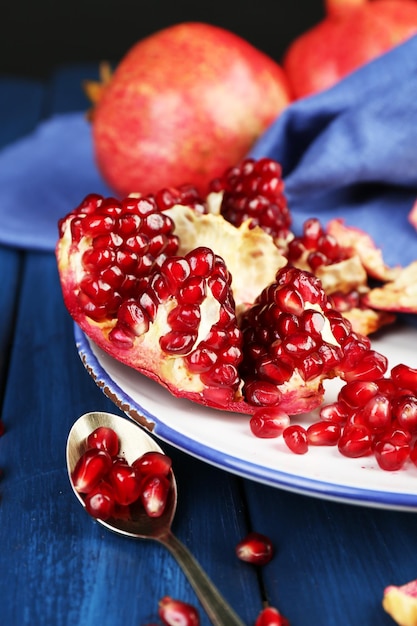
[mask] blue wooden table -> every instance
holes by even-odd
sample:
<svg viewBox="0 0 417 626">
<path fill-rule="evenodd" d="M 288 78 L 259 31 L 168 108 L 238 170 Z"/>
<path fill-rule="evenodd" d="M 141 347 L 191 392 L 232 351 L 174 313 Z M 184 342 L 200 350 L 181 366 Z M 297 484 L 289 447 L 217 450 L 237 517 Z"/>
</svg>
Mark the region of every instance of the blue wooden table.
<svg viewBox="0 0 417 626">
<path fill-rule="evenodd" d="M 166 594 L 199 606 L 190 585 L 168 552 L 155 543 L 124 539 L 109 533 L 83 513 L 70 488 L 65 467 L 65 447 L 68 430 L 79 415 L 94 409 L 118 412 L 85 372 L 75 348 L 72 322 L 63 305 L 54 253 L 4 247 L 0 248 L 0 368 L 1 416 L 7 432 L 0 440 L 0 466 L 3 470 L 0 488 L 0 624 L 11 626 L 141 626 L 157 622 L 157 601 Z M 279 608 L 293 626 L 388 626 L 394 623 L 381 607 L 383 588 L 390 583 L 401 584 L 417 577 L 417 526 L 414 514 L 335 503 L 279 490 L 231 475 L 165 445 L 165 450 L 172 456 L 179 486 L 179 503 L 173 531 L 188 546 L 247 626 L 252 626 L 265 601 Z M 6 146 L 31 131 L 51 114 L 84 110 L 87 106 L 80 85 L 82 78 L 95 76 L 96 67 L 71 67 L 55 73 L 46 84 L 5 78 L 0 79 L 0 147 Z M 236 559 L 234 546 L 250 529 L 270 535 L 277 552 L 271 563 L 259 570 Z M 209 625 L 201 608 L 201 624 Z"/>
</svg>

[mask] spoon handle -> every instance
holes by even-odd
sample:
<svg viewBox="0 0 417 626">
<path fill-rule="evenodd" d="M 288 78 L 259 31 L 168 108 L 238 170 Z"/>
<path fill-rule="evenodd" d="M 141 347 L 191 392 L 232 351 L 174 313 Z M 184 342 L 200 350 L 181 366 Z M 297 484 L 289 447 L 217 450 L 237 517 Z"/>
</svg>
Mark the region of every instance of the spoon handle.
<svg viewBox="0 0 417 626">
<path fill-rule="evenodd" d="M 188 579 L 207 614 L 213 626 L 244 626 L 244 624 L 223 597 L 202 568 L 183 543 L 175 537 L 174 533 L 170 532 L 157 538 L 171 553 L 181 567 Z"/>
</svg>

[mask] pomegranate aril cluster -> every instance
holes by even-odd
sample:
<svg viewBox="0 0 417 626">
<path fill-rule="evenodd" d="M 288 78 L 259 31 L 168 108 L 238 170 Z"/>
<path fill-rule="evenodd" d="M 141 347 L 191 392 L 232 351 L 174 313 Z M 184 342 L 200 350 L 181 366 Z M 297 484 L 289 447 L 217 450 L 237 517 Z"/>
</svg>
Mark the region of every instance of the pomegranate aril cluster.
<svg viewBox="0 0 417 626">
<path fill-rule="evenodd" d="M 392 471 L 400 470 L 409 460 L 417 466 L 417 370 L 400 363 L 391 369 L 390 376 L 369 381 L 365 380 L 352 380 L 342 387 L 335 402 L 321 407 L 319 420 L 306 428 L 296 423 L 282 430 L 283 439 L 290 450 L 298 455 L 307 453 L 310 445 L 336 445 L 340 453 L 346 457 L 355 458 L 374 456 L 378 464 L 383 470 Z"/>
<path fill-rule="evenodd" d="M 263 158 L 257 161 L 253 159 L 245 159 L 242 163 L 231 168 L 220 178 L 211 182 L 211 191 L 223 191 L 221 213 L 225 219 L 236 226 L 240 226 L 245 220 L 250 220 L 251 227 L 259 226 L 276 239 L 285 239 L 288 235 L 292 220 L 284 192 L 284 186 L 281 167 L 276 161 L 268 158 Z"/>
<path fill-rule="evenodd" d="M 111 518 L 130 519 L 130 507 L 140 505 L 149 517 L 160 517 L 164 512 L 171 488 L 171 458 L 157 451 L 150 451 L 145 453 L 130 464 L 119 452 L 120 446 L 118 435 L 113 429 L 102 426 L 94 430 L 86 439 L 86 449 L 80 457 L 71 475 L 72 485 L 83 498 L 87 512 L 94 518 L 104 520 Z"/>
<path fill-rule="evenodd" d="M 293 238 L 288 244 L 286 255 L 290 263 L 296 265 L 301 261 L 307 265 L 313 273 L 319 267 L 325 265 L 330 265 L 346 259 L 350 255 L 350 251 L 340 245 L 334 236 L 327 233 L 317 218 L 310 218 L 304 222 L 302 235 Z"/>
</svg>

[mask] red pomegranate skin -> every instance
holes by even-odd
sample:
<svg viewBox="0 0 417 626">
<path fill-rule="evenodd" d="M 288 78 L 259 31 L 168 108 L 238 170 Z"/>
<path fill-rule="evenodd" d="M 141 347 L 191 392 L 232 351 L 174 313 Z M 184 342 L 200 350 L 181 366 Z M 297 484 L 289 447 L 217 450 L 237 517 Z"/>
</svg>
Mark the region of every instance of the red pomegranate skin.
<svg viewBox="0 0 417 626">
<path fill-rule="evenodd" d="M 327 15 L 321 22 L 297 38 L 288 48 L 283 59 L 283 67 L 290 82 L 293 98 L 298 99 L 330 88 L 350 73 L 394 47 L 417 33 L 417 0 L 327 0 Z"/>
<path fill-rule="evenodd" d="M 193 184 L 202 194 L 206 194 L 208 182 L 242 159 L 256 140 L 288 104 L 290 100 L 288 83 L 281 67 L 273 60 L 241 38 L 224 29 L 203 23 L 189 22 L 166 28 L 138 42 L 121 61 L 103 92 L 93 112 L 92 133 L 96 162 L 104 180 L 120 197 L 136 191 L 147 195 L 164 187 Z"/>
</svg>

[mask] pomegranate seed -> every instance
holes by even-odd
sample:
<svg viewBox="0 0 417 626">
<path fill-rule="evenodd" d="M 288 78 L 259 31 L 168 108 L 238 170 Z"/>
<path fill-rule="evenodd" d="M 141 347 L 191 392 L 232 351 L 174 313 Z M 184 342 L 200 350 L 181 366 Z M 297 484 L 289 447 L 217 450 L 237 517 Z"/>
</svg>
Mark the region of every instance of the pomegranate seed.
<svg viewBox="0 0 417 626">
<path fill-rule="evenodd" d="M 165 509 L 170 488 L 170 482 L 164 475 L 150 475 L 145 477 L 142 483 L 141 500 L 147 515 L 151 517 L 160 517 L 163 513 Z"/>
<path fill-rule="evenodd" d="M 322 406 L 320 410 L 320 418 L 324 421 L 334 422 L 342 424 L 346 422 L 348 415 L 348 411 L 346 406 L 341 402 L 339 401 Z"/>
<path fill-rule="evenodd" d="M 411 446 L 409 457 L 410 455 L 410 460 L 411 460 L 413 464 L 417 466 L 417 440 L 412 447 Z"/>
<path fill-rule="evenodd" d="M 109 480 L 113 488 L 114 493 L 114 497 L 118 504 L 124 505 L 128 505 L 136 501 L 141 493 L 141 482 L 140 477 L 135 468 L 131 466 L 124 460 L 118 460 L 114 462 L 109 474 Z"/>
<path fill-rule="evenodd" d="M 409 456 L 410 452 L 410 446 L 405 443 L 399 443 L 394 440 L 382 439 L 375 442 L 373 448 L 376 460 L 381 468 L 388 471 L 396 471 L 402 468 Z"/>
<path fill-rule="evenodd" d="M 250 429 L 254 435 L 260 438 L 275 438 L 282 434 L 284 429 L 290 425 L 290 417 L 283 411 L 277 407 L 273 407 L 271 408 L 266 408 L 258 409 L 253 415 L 250 420 Z"/>
<path fill-rule="evenodd" d="M 391 411 L 391 404 L 388 398 L 381 394 L 376 394 L 368 401 L 362 409 L 362 417 L 364 422 L 371 430 L 378 431 L 385 430 L 390 425 L 392 412 Z"/>
<path fill-rule="evenodd" d="M 299 425 L 293 425 L 286 428 L 283 432 L 283 437 L 286 444 L 289 449 L 296 454 L 301 455 L 307 453 L 308 449 L 308 441 L 306 429 Z"/>
<path fill-rule="evenodd" d="M 87 438 L 87 444 L 89 448 L 95 448 L 107 451 L 111 457 L 118 455 L 120 443 L 118 436 L 114 430 L 108 427 L 100 426 L 91 433 Z"/>
<path fill-rule="evenodd" d="M 400 427 L 404 428 L 411 433 L 417 433 L 417 397 L 415 396 L 406 395 L 396 399 L 393 403 L 393 416 L 397 421 Z"/>
<path fill-rule="evenodd" d="M 370 432 L 368 428 L 364 426 L 356 425 L 358 426 L 346 426 L 344 429 L 338 442 L 338 450 L 345 456 L 355 458 L 366 456 L 372 453 L 372 444 Z"/>
<path fill-rule="evenodd" d="M 165 626 L 200 626 L 200 620 L 198 612 L 196 608 L 190 604 L 177 599 L 174 599 L 168 596 L 165 596 L 159 601 L 158 614 Z"/>
<path fill-rule="evenodd" d="M 255 626 L 290 626 L 289 622 L 276 608 L 270 607 L 265 607 L 259 614 L 255 622 Z"/>
<path fill-rule="evenodd" d="M 255 532 L 251 532 L 237 544 L 235 549 L 237 557 L 241 560 L 256 565 L 265 565 L 272 559 L 274 552 L 271 540 L 266 536 L 260 533 Z"/>
<path fill-rule="evenodd" d="M 413 393 L 417 393 L 417 370 L 403 364 L 399 364 L 392 368 L 391 373 L 391 377 L 398 387 L 411 390 Z"/>
<path fill-rule="evenodd" d="M 247 402 L 255 406 L 274 406 L 278 405 L 281 399 L 282 395 L 278 388 L 274 385 L 265 381 L 257 381 L 250 382 L 245 388 L 245 391 Z"/>
<path fill-rule="evenodd" d="M 93 517 L 104 521 L 113 516 L 115 507 L 115 502 L 113 488 L 103 481 L 101 481 L 95 488 L 86 495 L 85 502 L 85 506 L 88 513 Z"/>
<path fill-rule="evenodd" d="M 333 422 L 320 421 L 311 425 L 307 429 L 307 439 L 309 444 L 321 446 L 332 446 L 337 444 L 341 434 L 341 427 L 339 423 Z"/>
<path fill-rule="evenodd" d="M 132 467 L 142 476 L 151 474 L 158 475 L 169 476 L 172 465 L 172 461 L 170 457 L 163 453 L 156 451 L 148 451 L 132 463 Z"/>
<path fill-rule="evenodd" d="M 379 389 L 378 385 L 374 382 L 364 381 L 357 381 L 355 380 L 345 384 L 341 389 L 338 395 L 338 399 L 346 403 L 349 407 L 356 408 L 363 406 L 366 402 L 372 398 L 378 393 Z"/>
<path fill-rule="evenodd" d="M 95 448 L 87 449 L 79 459 L 71 475 L 71 479 L 75 489 L 80 493 L 87 493 L 93 490 L 112 467 L 112 460 L 110 455 L 106 451 Z"/>
</svg>

